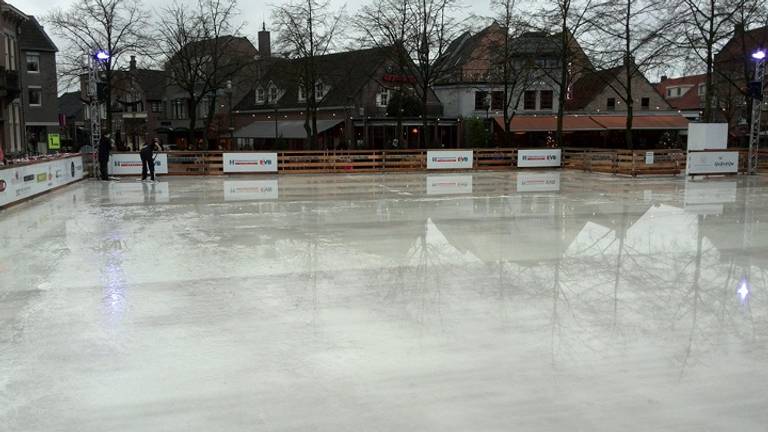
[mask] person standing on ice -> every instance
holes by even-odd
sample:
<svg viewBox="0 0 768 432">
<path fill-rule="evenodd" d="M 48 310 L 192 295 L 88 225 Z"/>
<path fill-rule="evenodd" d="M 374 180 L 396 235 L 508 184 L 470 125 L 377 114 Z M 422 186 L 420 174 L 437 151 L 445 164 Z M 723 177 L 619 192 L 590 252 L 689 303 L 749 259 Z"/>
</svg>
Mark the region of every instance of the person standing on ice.
<svg viewBox="0 0 768 432">
<path fill-rule="evenodd" d="M 108 166 L 111 149 L 111 141 L 109 133 L 105 133 L 99 140 L 98 152 L 99 166 L 100 176 L 101 180 L 109 180 L 108 171 Z"/>
<path fill-rule="evenodd" d="M 155 182 L 155 166 L 154 153 L 162 151 L 158 138 L 154 138 L 151 144 L 146 142 L 142 146 L 140 150 L 140 155 L 142 163 L 142 177 L 141 181 L 146 181 L 148 170 L 150 175 L 151 181 Z"/>
</svg>

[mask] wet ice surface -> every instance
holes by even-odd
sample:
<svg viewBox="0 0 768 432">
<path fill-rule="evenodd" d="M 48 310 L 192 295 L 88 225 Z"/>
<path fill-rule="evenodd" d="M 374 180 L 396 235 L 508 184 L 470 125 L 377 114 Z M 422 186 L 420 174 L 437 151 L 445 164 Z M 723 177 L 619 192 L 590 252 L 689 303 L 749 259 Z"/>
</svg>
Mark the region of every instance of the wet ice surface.
<svg viewBox="0 0 768 432">
<path fill-rule="evenodd" d="M 0 213 L 0 431 L 502 431 L 517 430 L 620 431 L 764 431 L 768 422 L 767 359 L 768 179 L 728 178 L 687 183 L 684 179 L 624 179 L 603 175 L 534 172 L 428 176 L 423 174 L 196 178 L 170 178 L 153 187 L 129 181 L 109 184 L 87 181 Z M 745 277 L 749 293 L 739 289 Z"/>
</svg>

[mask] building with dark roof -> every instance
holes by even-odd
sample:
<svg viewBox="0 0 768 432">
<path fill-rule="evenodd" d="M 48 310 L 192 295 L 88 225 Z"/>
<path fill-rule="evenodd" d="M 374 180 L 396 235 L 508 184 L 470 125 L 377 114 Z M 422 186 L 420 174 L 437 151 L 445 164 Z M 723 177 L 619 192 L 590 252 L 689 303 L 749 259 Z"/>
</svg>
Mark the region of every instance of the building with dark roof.
<svg viewBox="0 0 768 432">
<path fill-rule="evenodd" d="M 423 133 L 423 119 L 406 113 L 401 120 L 401 131 L 397 130 L 397 119 L 393 116 L 391 103 L 399 91 L 415 99 L 416 73 L 401 73 L 391 60 L 397 57 L 390 46 L 334 53 L 316 57 L 315 62 L 318 78 L 314 84 L 318 102 L 317 114 L 318 124 L 318 149 L 355 148 L 405 148 L 418 146 L 419 135 Z M 307 118 L 307 93 L 302 82 L 302 59 L 272 58 L 260 59 L 257 68 L 258 72 L 251 89 L 235 106 L 238 128 L 234 135 L 244 145 L 251 148 L 292 149 L 306 149 L 307 135 L 304 125 Z M 431 135 L 438 141 L 452 133 L 455 138 L 455 122 L 439 119 L 442 108 L 438 99 L 430 89 L 426 116 L 430 118 Z"/>
<path fill-rule="evenodd" d="M 706 90 L 706 74 L 698 74 L 673 78 L 662 76 L 660 82 L 654 85 L 657 91 L 667 102 L 673 110 L 677 110 L 684 116 L 692 121 L 696 121 L 700 119 L 704 102 L 704 98 Z"/>
<path fill-rule="evenodd" d="M 22 92 L 20 70 L 22 70 L 20 57 L 19 42 L 21 25 L 28 19 L 27 15 L 4 1 L 0 0 L 0 28 L 4 29 L 0 34 L 0 56 L 3 60 L 0 64 L 0 119 L 0 157 L 24 153 L 27 148 L 23 124 L 23 116 L 22 103 L 18 100 Z"/>
<path fill-rule="evenodd" d="M 733 35 L 714 57 L 714 70 L 713 81 L 715 100 L 715 110 L 718 118 L 728 123 L 731 137 L 731 143 L 741 145 L 747 145 L 751 118 L 753 100 L 748 93 L 748 83 L 754 79 L 755 63 L 751 57 L 752 53 L 758 50 L 768 50 L 768 26 L 750 29 L 744 29 L 742 25 L 737 25 L 734 30 Z M 768 99 L 763 97 L 762 122 L 768 122 Z M 768 88 L 763 88 L 763 95 L 767 92 Z M 764 83 L 768 86 L 768 80 Z"/>
<path fill-rule="evenodd" d="M 86 106 L 80 91 L 74 91 L 65 93 L 58 97 L 58 116 L 60 128 L 62 147 L 69 148 L 76 151 L 82 146 L 89 143 L 89 132 L 85 120 L 85 114 Z"/>
<path fill-rule="evenodd" d="M 24 121 L 24 128 L 29 151 L 44 153 L 48 152 L 48 134 L 59 133 L 57 86 L 56 57 L 57 48 L 34 16 L 30 16 L 21 25 L 19 40 L 19 47 L 22 59 L 22 105 Z"/>
</svg>

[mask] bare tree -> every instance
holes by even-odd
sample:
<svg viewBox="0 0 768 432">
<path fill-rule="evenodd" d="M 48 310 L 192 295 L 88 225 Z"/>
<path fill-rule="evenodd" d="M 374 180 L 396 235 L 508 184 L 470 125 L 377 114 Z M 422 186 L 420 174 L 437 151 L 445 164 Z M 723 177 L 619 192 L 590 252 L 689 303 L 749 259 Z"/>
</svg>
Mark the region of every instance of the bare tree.
<svg viewBox="0 0 768 432">
<path fill-rule="evenodd" d="M 429 108 L 431 89 L 437 79 L 447 73 L 452 66 L 446 62 L 436 62 L 436 60 L 444 55 L 450 43 L 457 35 L 460 23 L 452 17 L 452 13 L 457 7 L 457 0 L 410 0 L 408 4 L 409 11 L 413 17 L 412 35 L 407 39 L 413 46 L 408 51 L 412 53 L 417 75 L 416 92 L 422 103 L 422 125 L 421 144 L 425 147 L 431 143 L 430 130 L 428 126 Z"/>
<path fill-rule="evenodd" d="M 563 147 L 563 125 L 565 105 L 568 98 L 571 85 L 582 68 L 589 67 L 589 62 L 578 47 L 577 40 L 588 26 L 587 14 L 592 8 L 592 0 L 551 0 L 550 6 L 543 11 L 542 15 L 545 21 L 542 26 L 549 31 L 553 31 L 558 39 L 556 46 L 558 54 L 559 66 L 554 70 L 545 67 L 544 71 L 558 88 L 558 102 L 556 140 L 559 147 Z"/>
<path fill-rule="evenodd" d="M 595 4 L 588 15 L 591 34 L 591 53 L 596 67 L 605 69 L 620 67 L 620 72 L 616 74 L 594 73 L 595 79 L 601 80 L 614 91 L 626 108 L 625 142 L 628 148 L 634 148 L 632 133 L 635 100 L 634 91 L 634 80 L 644 78 L 644 74 L 651 69 L 664 65 L 668 61 L 673 59 L 671 42 L 667 35 L 679 24 L 673 19 L 669 19 L 667 2 L 661 0 L 618 0 Z"/>
<path fill-rule="evenodd" d="M 305 96 L 306 112 L 304 127 L 307 135 L 309 148 L 316 149 L 318 132 L 317 123 L 318 107 L 324 95 L 318 93 L 321 78 L 317 58 L 330 52 L 340 28 L 343 11 L 332 11 L 328 0 L 294 0 L 275 7 L 273 14 L 273 20 L 276 26 L 281 29 L 276 45 L 289 57 L 300 62 L 296 79 L 299 87 L 304 89 Z"/>
<path fill-rule="evenodd" d="M 362 47 L 389 48 L 388 60 L 393 62 L 398 74 L 403 77 L 412 73 L 412 63 L 410 50 L 414 45 L 410 39 L 413 35 L 414 18 L 409 7 L 410 0 L 375 0 L 370 4 L 363 6 L 353 19 L 352 24 L 355 30 L 359 33 L 358 42 Z M 412 84 L 404 80 L 398 80 L 404 82 L 395 82 L 394 112 L 396 119 L 396 133 L 399 141 L 403 139 L 403 103 L 405 92 Z"/>
<path fill-rule="evenodd" d="M 519 37 L 529 28 L 519 14 L 517 0 L 493 0 L 492 6 L 497 13 L 496 21 L 504 32 L 504 36 L 501 41 L 491 44 L 489 52 L 492 56 L 490 64 L 491 70 L 490 76 L 492 81 L 501 84 L 503 97 L 502 106 L 504 125 L 503 143 L 505 147 L 509 147 L 511 139 L 511 122 L 514 117 L 521 98 L 534 73 L 532 59 L 521 56 L 515 45 L 515 39 Z"/>
<path fill-rule="evenodd" d="M 150 43 L 146 29 L 149 27 L 149 14 L 141 0 L 77 0 L 67 9 L 54 10 L 45 19 L 54 34 L 63 40 L 65 45 L 58 58 L 58 70 L 63 82 L 72 84 L 80 79 L 84 72 L 83 67 L 84 56 L 90 56 L 101 50 L 108 52 L 110 57 L 103 62 L 104 96 L 106 107 L 106 129 L 111 132 L 112 126 L 111 100 L 114 72 L 120 68 L 122 56 L 134 53 L 145 53 Z"/>
<path fill-rule="evenodd" d="M 688 60 L 705 63 L 706 87 L 703 117 L 704 122 L 714 122 L 714 107 L 715 103 L 714 86 L 714 57 L 716 52 L 732 34 L 732 22 L 744 7 L 746 0 L 684 0 L 671 12 L 681 17 L 683 26 L 678 44 L 688 55 Z"/>
<path fill-rule="evenodd" d="M 164 64 L 169 84 L 185 94 L 185 104 L 189 118 L 189 136 L 192 143 L 199 115 L 204 122 L 204 138 L 209 148 L 208 133 L 218 105 L 218 99 L 223 91 L 233 91 L 245 78 L 242 73 L 253 65 L 255 52 L 249 42 L 240 36 L 241 27 L 234 22 L 237 16 L 237 0 L 198 0 L 197 4 L 193 7 L 177 2 L 161 11 L 158 53 Z"/>
</svg>

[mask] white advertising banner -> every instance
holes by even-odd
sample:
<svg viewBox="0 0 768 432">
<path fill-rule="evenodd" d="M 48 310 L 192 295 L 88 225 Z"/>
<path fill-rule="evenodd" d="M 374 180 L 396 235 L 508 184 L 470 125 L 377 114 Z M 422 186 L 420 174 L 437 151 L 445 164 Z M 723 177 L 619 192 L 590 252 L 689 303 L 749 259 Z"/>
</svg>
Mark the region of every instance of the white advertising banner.
<svg viewBox="0 0 768 432">
<path fill-rule="evenodd" d="M 654 152 L 651 151 L 647 151 L 645 154 L 645 164 L 648 165 L 653 165 L 654 163 Z"/>
<path fill-rule="evenodd" d="M 278 172 L 278 162 L 277 153 L 223 153 L 223 171 L 226 173 L 242 173 L 265 172 Z"/>
<path fill-rule="evenodd" d="M 426 179 L 426 190 L 428 195 L 441 195 L 464 194 L 471 194 L 473 191 L 473 179 L 472 175 L 429 175 Z"/>
<path fill-rule="evenodd" d="M 473 150 L 463 151 L 427 151 L 427 169 L 471 169 L 473 166 Z"/>
<path fill-rule="evenodd" d="M 279 199 L 278 180 L 229 180 L 224 182 L 224 195 L 225 201 L 240 201 L 263 200 L 274 200 Z"/>
<path fill-rule="evenodd" d="M 688 127 L 687 144 L 688 151 L 703 150 L 719 150 L 727 148 L 728 123 L 689 123 Z"/>
<path fill-rule="evenodd" d="M 519 173 L 517 176 L 517 192 L 555 192 L 560 190 L 560 172 L 553 172 L 551 173 Z"/>
<path fill-rule="evenodd" d="M 84 178 L 83 161 L 83 156 L 75 156 L 69 158 L 32 164 L 15 168 L 11 167 L 0 170 L 0 207 L 50 190 Z"/>
<path fill-rule="evenodd" d="M 142 171 L 142 163 L 139 153 L 116 153 L 111 155 L 110 154 L 109 167 L 109 175 L 141 175 Z M 167 154 L 161 153 L 155 155 L 155 174 L 168 174 L 168 165 Z"/>
<path fill-rule="evenodd" d="M 518 167 L 561 167 L 561 149 L 524 149 L 522 150 L 518 150 L 517 163 Z"/>
<path fill-rule="evenodd" d="M 151 183 L 124 181 L 121 182 L 114 182 L 109 184 L 109 201 L 113 204 L 139 204 L 144 203 L 148 204 L 157 203 L 170 203 L 169 182 Z"/>
<path fill-rule="evenodd" d="M 739 152 L 689 152 L 687 163 L 687 175 L 700 174 L 726 174 L 738 172 L 739 156 Z"/>
</svg>

